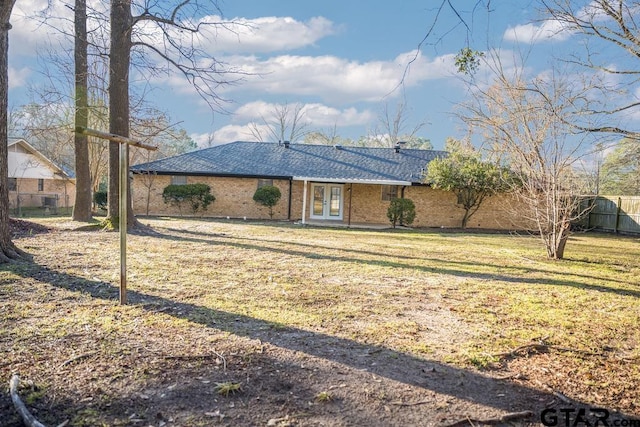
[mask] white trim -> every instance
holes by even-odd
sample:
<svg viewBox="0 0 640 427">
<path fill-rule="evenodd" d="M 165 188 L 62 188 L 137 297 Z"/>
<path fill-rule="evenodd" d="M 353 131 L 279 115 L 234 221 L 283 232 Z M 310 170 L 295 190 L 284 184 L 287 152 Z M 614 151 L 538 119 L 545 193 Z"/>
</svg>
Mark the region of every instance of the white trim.
<svg viewBox="0 0 640 427">
<path fill-rule="evenodd" d="M 306 212 L 307 192 L 307 180 L 304 180 L 303 187 L 303 198 L 302 217 L 302 223 L 304 226 L 305 222 Z"/>
<path fill-rule="evenodd" d="M 292 177 L 292 180 L 297 181 L 302 181 L 306 182 L 309 181 L 321 183 L 333 183 L 356 184 L 364 184 L 387 185 L 411 186 L 412 182 L 407 181 L 393 180 L 383 180 L 361 179 L 351 179 L 329 178 L 300 177 Z"/>
</svg>

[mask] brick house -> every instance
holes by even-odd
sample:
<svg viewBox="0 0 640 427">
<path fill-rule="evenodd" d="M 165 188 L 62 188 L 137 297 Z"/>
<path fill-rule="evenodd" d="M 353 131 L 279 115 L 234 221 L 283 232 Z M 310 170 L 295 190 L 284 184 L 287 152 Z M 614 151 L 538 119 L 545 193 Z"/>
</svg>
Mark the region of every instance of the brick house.
<svg viewBox="0 0 640 427">
<path fill-rule="evenodd" d="M 260 185 L 274 185 L 280 189 L 282 197 L 274 209 L 274 219 L 296 221 L 307 223 L 319 222 L 340 225 L 376 224 L 390 225 L 386 215 L 390 200 L 396 197 L 410 198 L 416 204 L 416 217 L 413 227 L 459 227 L 463 212 L 456 204 L 456 196 L 452 193 L 434 189 L 421 181 L 429 161 L 447 154 L 443 151 L 397 148 L 375 148 L 277 143 L 235 142 L 133 166 L 132 198 L 134 213 L 142 215 L 180 215 L 178 209 L 163 203 L 162 190 L 170 184 L 204 183 L 210 186 L 216 199 L 202 215 L 206 216 L 257 219 L 269 218 L 268 210 L 254 202 L 252 196 Z M 470 221 L 468 227 L 495 229 L 514 229 L 505 212 L 499 212 L 501 203 L 491 197 Z"/>
<path fill-rule="evenodd" d="M 10 138 L 8 142 L 8 173 L 9 205 L 12 210 L 17 213 L 23 208 L 40 208 L 54 212 L 59 208 L 68 208 L 73 206 L 75 202 L 75 179 L 32 146 L 26 140 L 19 138 Z"/>
</svg>

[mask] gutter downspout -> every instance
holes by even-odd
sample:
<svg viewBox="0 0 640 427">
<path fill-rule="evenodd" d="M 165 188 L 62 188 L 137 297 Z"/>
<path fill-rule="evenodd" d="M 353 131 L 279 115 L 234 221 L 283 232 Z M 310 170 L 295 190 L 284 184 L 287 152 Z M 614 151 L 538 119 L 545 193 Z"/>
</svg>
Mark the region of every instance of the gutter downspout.
<svg viewBox="0 0 640 427">
<path fill-rule="evenodd" d="M 303 180 L 303 195 L 302 214 L 302 219 L 301 221 L 302 225 L 305 225 L 306 221 L 305 219 L 307 199 L 307 180 Z"/>
<path fill-rule="evenodd" d="M 348 221 L 348 225 L 347 223 L 348 228 L 350 228 L 351 222 L 352 202 L 353 187 L 353 183 L 350 184 L 349 193 L 349 202 Z"/>
<path fill-rule="evenodd" d="M 291 221 L 292 203 L 292 179 L 290 176 L 289 181 L 289 188 L 288 207 L 288 213 L 287 220 Z"/>
</svg>

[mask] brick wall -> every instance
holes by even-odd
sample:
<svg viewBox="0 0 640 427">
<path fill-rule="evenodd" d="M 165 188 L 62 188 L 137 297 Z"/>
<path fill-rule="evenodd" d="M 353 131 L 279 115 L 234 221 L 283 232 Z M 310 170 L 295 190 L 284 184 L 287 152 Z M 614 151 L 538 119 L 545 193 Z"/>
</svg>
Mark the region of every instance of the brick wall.
<svg viewBox="0 0 640 427">
<path fill-rule="evenodd" d="M 258 180 L 252 178 L 196 177 L 189 176 L 186 183 L 204 183 L 210 186 L 216 199 L 202 216 L 259 219 L 269 219 L 268 209 L 257 204 L 252 199 L 257 187 Z M 413 227 L 460 227 L 464 211 L 456 205 L 456 196 L 452 193 L 433 189 L 426 186 L 412 186 L 404 188 L 404 197 L 412 200 L 416 206 L 416 216 Z M 369 223 L 374 224 L 390 224 L 386 214 L 390 202 L 382 200 L 382 192 L 380 185 L 366 184 L 344 184 L 343 189 L 344 203 L 343 222 L 355 224 Z M 134 212 L 139 215 L 146 214 L 147 191 L 150 196 L 149 215 L 180 215 L 178 208 L 164 204 L 161 191 L 171 182 L 170 176 L 144 176 L 135 174 L 132 188 Z M 518 224 L 511 220 L 512 215 L 504 197 L 496 196 L 486 200 L 480 210 L 473 215 L 468 224 L 468 228 L 503 229 L 526 228 L 522 223 Z M 274 220 L 301 220 L 304 186 L 302 181 L 274 180 L 273 184 L 279 188 L 282 194 L 280 201 L 274 208 Z M 312 197 L 310 183 L 307 183 L 307 199 L 305 220 L 308 220 Z M 291 183 L 291 216 L 288 218 L 289 204 L 289 187 Z M 183 216 L 192 216 L 191 212 L 185 207 L 182 212 Z"/>
<path fill-rule="evenodd" d="M 34 178 L 17 178 L 17 191 L 9 191 L 9 198 L 10 208 L 17 208 L 17 196 L 20 195 L 20 205 L 23 207 L 39 207 L 43 206 L 43 197 L 53 197 L 57 195 L 57 203 L 59 208 L 66 207 L 72 207 L 75 202 L 75 182 L 72 180 L 67 180 L 43 179 L 43 189 L 39 192 L 38 185 L 38 179 Z"/>
<path fill-rule="evenodd" d="M 253 201 L 253 196 L 257 188 L 258 180 L 249 178 L 202 177 L 194 176 L 188 176 L 187 184 L 201 183 L 209 185 L 212 193 L 216 199 L 202 215 L 212 217 L 223 217 L 261 219 L 269 219 L 269 209 Z M 136 214 L 143 215 L 147 214 L 147 195 L 149 195 L 149 215 L 178 215 L 191 216 L 192 212 L 186 206 L 182 208 L 182 212 L 176 207 L 165 204 L 162 198 L 162 193 L 165 187 L 171 184 L 171 177 L 160 175 L 140 175 L 136 174 L 133 179 L 132 192 L 133 209 Z M 282 196 L 279 202 L 274 208 L 274 219 L 287 219 L 288 210 L 289 180 L 274 180 L 272 184 L 280 189 Z M 200 211 L 196 215 L 201 215 Z"/>
</svg>

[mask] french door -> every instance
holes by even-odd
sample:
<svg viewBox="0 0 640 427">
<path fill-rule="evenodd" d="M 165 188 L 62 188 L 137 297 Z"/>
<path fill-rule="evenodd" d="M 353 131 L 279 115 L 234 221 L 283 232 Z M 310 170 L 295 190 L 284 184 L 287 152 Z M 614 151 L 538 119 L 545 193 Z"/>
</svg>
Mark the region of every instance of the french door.
<svg viewBox="0 0 640 427">
<path fill-rule="evenodd" d="M 311 219 L 330 220 L 343 220 L 343 184 L 329 184 L 311 183 L 311 191 L 312 199 L 310 217 Z"/>
</svg>

